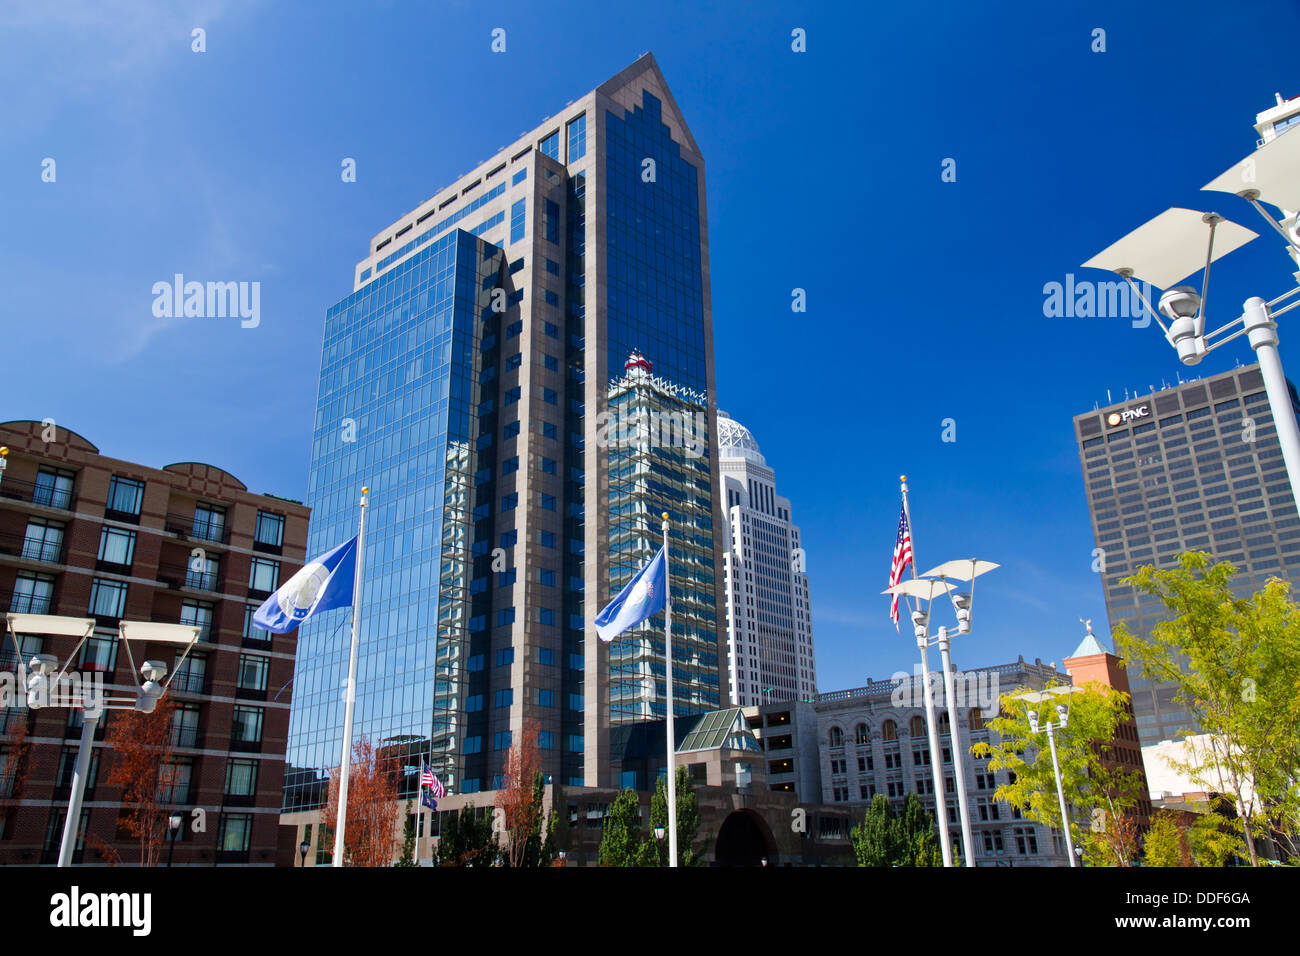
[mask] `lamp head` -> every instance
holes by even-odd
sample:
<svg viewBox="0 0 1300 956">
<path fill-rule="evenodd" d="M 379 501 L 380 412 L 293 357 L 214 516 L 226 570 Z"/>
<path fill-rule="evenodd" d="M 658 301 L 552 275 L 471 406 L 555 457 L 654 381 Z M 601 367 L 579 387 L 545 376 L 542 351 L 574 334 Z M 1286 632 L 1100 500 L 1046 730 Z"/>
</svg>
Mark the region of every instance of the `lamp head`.
<svg viewBox="0 0 1300 956">
<path fill-rule="evenodd" d="M 1027 716 L 1031 732 L 1033 733 L 1037 733 L 1039 728 L 1038 719 L 1038 712 L 1034 710 L 1027 711 Z"/>
<path fill-rule="evenodd" d="M 28 664 L 28 667 L 33 673 L 42 677 L 47 677 L 53 675 L 58 669 L 58 660 L 55 655 L 44 653 L 33 655 Z"/>
<path fill-rule="evenodd" d="M 166 663 L 154 660 L 146 660 L 141 667 L 141 676 L 148 682 L 159 682 L 166 676 L 168 668 Z"/>
<path fill-rule="evenodd" d="M 1192 318 L 1196 316 L 1201 304 L 1201 297 L 1194 287 L 1183 285 L 1170 288 L 1161 295 L 1158 306 L 1161 313 L 1172 321 L 1182 318 Z"/>
</svg>

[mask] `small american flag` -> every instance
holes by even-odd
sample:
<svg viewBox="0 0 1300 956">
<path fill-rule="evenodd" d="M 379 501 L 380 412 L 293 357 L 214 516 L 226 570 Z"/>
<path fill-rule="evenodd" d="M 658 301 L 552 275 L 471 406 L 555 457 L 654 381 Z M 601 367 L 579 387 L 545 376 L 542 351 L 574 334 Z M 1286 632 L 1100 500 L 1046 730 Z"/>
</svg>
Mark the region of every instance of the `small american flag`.
<svg viewBox="0 0 1300 956">
<path fill-rule="evenodd" d="M 889 582 L 890 587 L 897 585 L 902 579 L 903 572 L 912 560 L 912 545 L 905 507 L 901 510 L 895 547 L 893 553 Z M 896 592 L 892 597 L 890 616 L 898 630 L 899 612 L 899 596 Z"/>
<path fill-rule="evenodd" d="M 421 779 L 421 787 L 429 787 L 432 791 L 435 798 L 440 798 L 445 797 L 446 793 L 445 789 L 438 779 L 434 775 L 426 760 L 424 761 Z"/>
</svg>

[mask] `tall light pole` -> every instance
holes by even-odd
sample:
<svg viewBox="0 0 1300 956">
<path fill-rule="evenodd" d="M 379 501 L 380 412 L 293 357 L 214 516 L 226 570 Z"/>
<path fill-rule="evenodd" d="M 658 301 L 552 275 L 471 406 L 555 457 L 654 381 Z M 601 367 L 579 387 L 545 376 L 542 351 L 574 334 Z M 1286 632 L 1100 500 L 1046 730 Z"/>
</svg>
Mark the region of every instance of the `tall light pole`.
<svg viewBox="0 0 1300 956">
<path fill-rule="evenodd" d="M 912 615 L 922 659 L 932 763 L 936 779 L 936 816 L 941 816 L 940 833 L 947 845 L 946 790 L 943 783 L 941 751 L 939 747 L 926 650 L 930 643 L 930 607 L 935 595 L 947 593 L 956 613 L 958 634 L 969 634 L 973 596 L 973 578 L 999 567 L 997 563 L 976 559 L 959 559 L 944 563 L 909 582 L 903 582 L 885 590 L 886 594 L 908 594 L 916 599 L 918 608 Z M 954 784 L 957 796 L 965 862 L 968 867 L 975 865 L 975 851 L 967 797 L 965 775 L 965 754 L 961 734 L 955 676 L 950 653 L 950 630 L 941 626 L 935 638 L 942 654 L 946 704 L 948 711 Z M 958 594 L 949 579 L 972 582 L 970 592 Z M 945 857 L 945 865 L 950 865 L 950 852 Z M 927 603 L 924 609 L 918 607 L 923 599 Z"/>
<path fill-rule="evenodd" d="M 79 747 L 60 847 L 58 867 L 70 866 L 74 852 L 96 727 L 103 710 L 134 710 L 152 714 L 176 673 L 162 683 L 167 674 L 167 664 L 146 659 L 137 669 L 131 649 L 131 641 L 180 645 L 185 647 L 176 669 L 182 665 L 202 632 L 198 626 L 141 622 L 118 621 L 118 637 L 127 652 L 132 674 L 137 672 L 145 679 L 134 695 L 101 693 L 87 687 L 84 675 L 68 673 L 73 659 L 93 633 L 96 623 L 93 618 L 74 618 L 50 615 L 8 613 L 5 620 L 20 664 L 20 674 L 26 673 L 17 634 L 38 634 L 79 638 L 61 668 L 56 655 L 36 654 L 27 664 L 33 673 L 25 679 L 28 708 L 63 707 L 81 710 L 83 716 Z"/>
<path fill-rule="evenodd" d="M 1056 702 L 1055 707 L 1059 722 L 1054 725 L 1049 717 L 1044 727 L 1049 744 L 1051 754 L 1069 866 L 1073 868 L 1079 865 L 1072 838 L 1071 826 L 1064 793 L 1055 739 L 1055 729 L 1064 729 L 1068 726 L 1069 710 L 1063 705 Z M 1044 692 L 1031 692 L 1014 696 L 1012 700 L 1023 700 L 1031 705 L 1054 701 L 1059 695 L 1067 695 L 1073 691 L 1073 687 L 1047 688 Z M 1027 713 L 1030 732 L 1034 734 L 1040 733 L 1039 712 L 1030 708 Z"/>
<path fill-rule="evenodd" d="M 1246 300 L 1241 316 L 1213 331 L 1205 330 L 1211 264 L 1256 238 L 1258 234 L 1215 213 L 1174 207 L 1153 218 L 1084 263 L 1083 267 L 1110 270 L 1125 279 L 1161 329 L 1183 364 L 1196 365 L 1211 351 L 1244 334 L 1256 353 L 1296 504 L 1300 508 L 1300 431 L 1279 355 L 1275 318 L 1300 305 L 1300 298 L 1282 305 L 1300 292 L 1300 286 L 1267 301 L 1257 295 Z M 1293 258 L 1300 252 L 1300 216 L 1288 211 L 1300 209 L 1300 137 L 1293 131 L 1266 143 L 1201 189 L 1229 193 L 1246 200 L 1285 241 Z M 1164 290 L 1156 310 L 1137 288 L 1135 277 Z M 1178 283 L 1203 269 L 1202 291 Z M 1283 214 L 1281 222 L 1270 214 L 1261 201 L 1277 207 Z"/>
</svg>

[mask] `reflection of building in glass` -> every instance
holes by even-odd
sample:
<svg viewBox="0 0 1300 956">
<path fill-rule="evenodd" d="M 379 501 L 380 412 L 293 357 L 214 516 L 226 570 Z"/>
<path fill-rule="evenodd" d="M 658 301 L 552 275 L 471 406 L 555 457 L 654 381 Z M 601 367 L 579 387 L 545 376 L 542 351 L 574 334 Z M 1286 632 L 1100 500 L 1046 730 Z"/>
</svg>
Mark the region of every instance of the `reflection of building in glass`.
<svg viewBox="0 0 1300 956">
<path fill-rule="evenodd" d="M 608 392 L 609 429 L 604 436 L 608 454 L 610 590 L 615 595 L 649 560 L 662 544 L 662 513 L 668 512 L 670 523 L 669 577 L 673 608 L 674 713 L 688 714 L 717 709 L 720 695 L 710 461 L 707 434 L 695 432 L 707 416 L 705 396 L 654 375 L 650 361 L 635 351 L 625 364 L 625 375 L 610 384 Z M 609 710 L 611 724 L 662 718 L 666 715 L 666 695 L 663 618 L 660 614 L 612 641 L 609 653 Z"/>
<path fill-rule="evenodd" d="M 609 649 L 589 626 L 634 558 L 610 549 L 608 457 L 596 434 L 609 380 L 635 346 L 653 355 L 659 374 L 704 396 L 714 387 L 703 159 L 652 56 L 645 56 L 381 230 L 354 269 L 354 291 L 327 313 L 309 492 L 315 513 L 309 550 L 317 554 L 355 534 L 360 487 L 370 485 L 355 734 L 368 736 L 408 770 L 406 793 L 415 794 L 414 769 L 424 753 L 451 793 L 486 792 L 499 783 L 508 750 L 526 726 L 536 726 L 543 771 L 560 785 L 613 786 L 619 772 L 610 749 Z M 725 695 L 714 610 L 723 600 L 711 557 L 722 549 L 710 411 L 700 398 L 689 427 L 705 443 L 677 466 L 691 481 L 655 491 L 687 495 L 679 502 L 648 501 L 647 507 L 690 517 L 684 544 L 694 590 L 683 599 L 685 621 L 702 633 L 682 638 L 685 707 L 715 708 Z M 317 806 L 326 774 L 338 763 L 348 645 L 347 612 L 340 609 L 305 627 L 296 684 L 285 809 Z M 654 177 L 642 178 L 645 159 L 654 159 Z"/>
</svg>

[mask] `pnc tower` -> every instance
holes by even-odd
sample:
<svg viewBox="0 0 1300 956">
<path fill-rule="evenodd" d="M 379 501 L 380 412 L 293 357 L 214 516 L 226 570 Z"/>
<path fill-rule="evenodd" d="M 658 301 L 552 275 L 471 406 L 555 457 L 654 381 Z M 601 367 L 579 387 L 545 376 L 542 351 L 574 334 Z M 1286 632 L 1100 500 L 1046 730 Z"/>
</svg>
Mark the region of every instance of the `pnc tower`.
<svg viewBox="0 0 1300 956">
<path fill-rule="evenodd" d="M 307 553 L 320 554 L 356 533 L 360 488 L 371 487 L 365 542 L 355 734 L 409 769 L 425 758 L 453 794 L 496 789 L 512 741 L 536 732 L 543 771 L 560 785 L 609 786 L 621 776 L 610 746 L 611 723 L 663 716 L 663 645 L 646 636 L 626 647 L 598 640 L 591 619 L 658 545 L 659 513 L 670 513 L 672 594 L 686 630 L 674 645 L 685 684 L 675 710 L 683 715 L 711 709 L 726 698 L 725 635 L 716 624 L 723 603 L 712 331 L 703 157 L 653 57 L 647 54 L 376 234 L 354 272 L 354 290 L 327 311 L 308 487 L 313 516 Z M 286 774 L 285 810 L 305 809 L 323 802 L 326 776 L 338 764 L 349 638 L 347 611 L 326 614 L 301 628 Z M 695 454 L 622 458 L 596 420 L 616 402 L 687 403 L 704 416 Z M 616 383 L 636 349 L 654 362 L 657 381 Z M 611 647 L 620 676 L 611 699 Z M 408 774 L 405 794 L 415 794 L 416 776 Z"/>
</svg>

